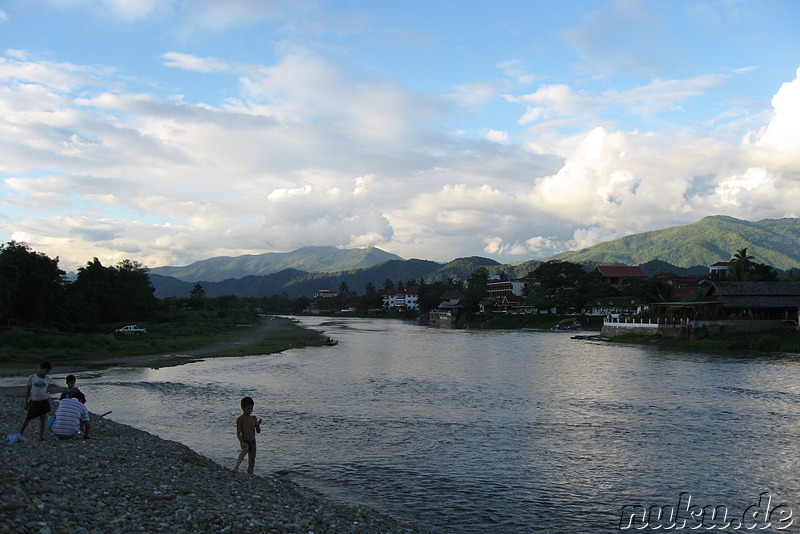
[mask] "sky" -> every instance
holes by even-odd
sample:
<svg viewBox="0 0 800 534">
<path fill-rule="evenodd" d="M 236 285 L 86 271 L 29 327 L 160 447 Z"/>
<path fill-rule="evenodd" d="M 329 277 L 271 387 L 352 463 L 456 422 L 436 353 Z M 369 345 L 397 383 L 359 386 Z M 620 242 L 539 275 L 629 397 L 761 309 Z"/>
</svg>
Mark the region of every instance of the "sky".
<svg viewBox="0 0 800 534">
<path fill-rule="evenodd" d="M 437 0 L 385 2 L 355 0 L 0 0 L 0 243 L 18 241 L 59 260 L 59 267 L 70 272 L 97 257 L 106 266 L 129 258 L 150 267 L 187 264 L 211 257 L 291 251 L 304 246 L 377 247 L 404 257 L 446 262 L 464 256 L 483 256 L 506 264 L 536 259 L 636 233 L 693 223 L 708 215 L 727 215 L 751 221 L 800 216 L 800 8 L 798 0 L 568 0 Z"/>
</svg>

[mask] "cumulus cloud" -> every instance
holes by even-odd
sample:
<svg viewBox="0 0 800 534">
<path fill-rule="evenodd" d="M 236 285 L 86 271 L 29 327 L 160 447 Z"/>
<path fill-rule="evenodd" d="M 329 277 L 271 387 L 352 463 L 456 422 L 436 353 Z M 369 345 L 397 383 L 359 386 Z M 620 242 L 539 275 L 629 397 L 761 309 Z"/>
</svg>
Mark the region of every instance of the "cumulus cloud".
<svg viewBox="0 0 800 534">
<path fill-rule="evenodd" d="M 766 167 L 777 172 L 786 172 L 792 174 L 796 177 L 800 170 L 800 106 L 800 68 L 797 69 L 795 79 L 782 85 L 772 100 L 772 115 L 767 125 L 757 131 L 749 133 L 745 140 L 746 160 L 753 165 Z"/>
<path fill-rule="evenodd" d="M 235 83 L 221 101 L 191 103 L 163 96 L 148 88 L 133 90 L 111 69 L 40 60 L 19 49 L 0 56 L 0 202 L 4 205 L 0 228 L 10 236 L 60 257 L 65 266 L 81 265 L 94 256 L 109 264 L 130 256 L 150 266 L 182 264 L 212 256 L 291 250 L 305 245 L 378 246 L 405 256 L 441 260 L 482 253 L 507 261 L 538 258 L 631 233 L 693 222 L 705 215 L 721 213 L 750 218 L 795 213 L 798 204 L 800 81 L 788 81 L 776 93 L 769 112 L 739 121 L 712 121 L 700 135 L 688 127 L 673 126 L 651 131 L 630 130 L 603 119 L 608 106 L 624 106 L 640 116 L 660 113 L 726 83 L 728 75 L 709 74 L 681 80 L 654 81 L 625 91 L 593 91 L 566 84 L 545 84 L 528 93 L 511 97 L 508 84 L 464 84 L 442 97 L 414 91 L 395 81 L 350 70 L 316 53 L 291 51 L 270 64 L 236 64 L 217 58 L 170 52 L 159 57 L 168 66 Z M 476 135 L 451 135 L 444 125 L 454 98 L 476 109 L 501 97 L 529 131 L 475 127 Z M 521 66 L 513 62 L 502 67 L 515 84 L 531 81 Z M 565 134 L 547 121 L 570 121 L 574 131 Z"/>
</svg>

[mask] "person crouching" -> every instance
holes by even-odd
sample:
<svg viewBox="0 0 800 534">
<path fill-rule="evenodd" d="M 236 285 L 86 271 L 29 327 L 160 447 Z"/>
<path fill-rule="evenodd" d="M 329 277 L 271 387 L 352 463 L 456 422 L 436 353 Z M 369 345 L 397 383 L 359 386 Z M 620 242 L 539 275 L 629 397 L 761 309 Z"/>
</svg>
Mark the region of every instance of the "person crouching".
<svg viewBox="0 0 800 534">
<path fill-rule="evenodd" d="M 84 439 L 89 439 L 90 435 L 90 420 L 88 411 L 84 404 L 74 397 L 61 400 L 55 414 L 55 419 L 51 428 L 53 433 L 60 439 L 70 439 L 80 434 L 82 427 Z"/>
</svg>

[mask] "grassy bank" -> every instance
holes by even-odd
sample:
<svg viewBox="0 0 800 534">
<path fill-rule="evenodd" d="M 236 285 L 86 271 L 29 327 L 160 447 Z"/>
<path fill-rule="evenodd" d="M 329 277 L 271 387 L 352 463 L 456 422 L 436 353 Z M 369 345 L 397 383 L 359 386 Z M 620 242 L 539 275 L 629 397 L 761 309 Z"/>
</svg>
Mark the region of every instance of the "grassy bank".
<svg viewBox="0 0 800 534">
<path fill-rule="evenodd" d="M 7 329 L 0 332 L 0 366 L 36 365 L 45 359 L 55 363 L 88 364 L 106 359 L 133 356 L 185 353 L 204 348 L 202 356 L 233 356 L 279 352 L 294 347 L 323 345 L 320 332 L 304 329 L 289 321 L 277 321 L 268 329 L 264 329 L 266 319 L 246 310 L 237 311 L 184 310 L 161 316 L 155 321 L 137 325 L 148 330 L 144 335 L 113 335 L 113 331 L 123 325 L 106 325 L 102 330 L 109 333 L 67 333 L 43 329 Z"/>
<path fill-rule="evenodd" d="M 800 333 L 796 331 L 783 329 L 758 333 L 753 333 L 729 335 L 694 340 L 669 338 L 658 335 L 654 336 L 627 334 L 613 338 L 615 342 L 646 344 L 651 344 L 674 348 L 710 350 L 728 350 L 735 351 L 750 350 L 766 352 L 777 352 L 800 353 Z"/>
</svg>

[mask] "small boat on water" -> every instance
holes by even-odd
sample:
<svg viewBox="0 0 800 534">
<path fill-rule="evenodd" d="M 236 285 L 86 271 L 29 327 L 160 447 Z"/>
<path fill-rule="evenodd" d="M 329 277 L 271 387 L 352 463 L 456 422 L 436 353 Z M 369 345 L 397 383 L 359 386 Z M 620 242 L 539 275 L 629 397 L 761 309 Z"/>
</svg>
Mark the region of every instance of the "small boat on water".
<svg viewBox="0 0 800 534">
<path fill-rule="evenodd" d="M 578 320 L 572 319 L 565 319 L 560 321 L 556 325 L 552 327 L 552 330 L 564 331 L 567 330 L 578 330 L 582 328 L 582 324 Z"/>
<path fill-rule="evenodd" d="M 598 333 L 593 335 L 574 335 L 569 338 L 572 339 L 585 340 L 598 341 L 611 341 L 611 338 L 599 335 Z"/>
<path fill-rule="evenodd" d="M 340 342 L 330 337 L 326 337 L 325 341 L 326 345 L 333 346 L 337 345 Z"/>
</svg>

